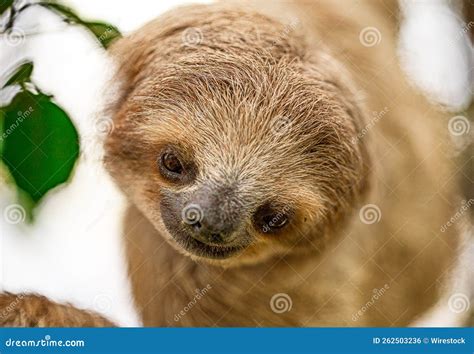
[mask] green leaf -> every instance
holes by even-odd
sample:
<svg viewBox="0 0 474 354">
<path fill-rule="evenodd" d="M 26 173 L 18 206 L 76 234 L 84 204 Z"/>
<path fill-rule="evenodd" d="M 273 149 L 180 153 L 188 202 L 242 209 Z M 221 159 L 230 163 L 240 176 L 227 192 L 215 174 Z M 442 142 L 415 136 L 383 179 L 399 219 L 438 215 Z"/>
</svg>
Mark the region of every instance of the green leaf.
<svg viewBox="0 0 474 354">
<path fill-rule="evenodd" d="M 51 97 L 43 94 L 34 94 L 30 92 L 19 92 L 8 106 L 3 108 L 4 119 L 2 139 L 3 145 L 1 158 L 8 169 L 18 187 L 26 193 L 26 197 L 32 201 L 30 209 L 51 189 L 68 180 L 79 154 L 79 139 L 76 129 L 67 115 L 61 108 L 51 101 Z"/>
<path fill-rule="evenodd" d="M 91 22 L 83 20 L 79 16 L 75 14 L 73 10 L 63 5 L 59 4 L 55 2 L 39 2 L 38 4 L 55 12 L 64 18 L 68 23 L 72 23 L 77 24 L 83 26 L 92 33 L 105 49 L 107 49 L 111 42 L 116 39 L 121 37 L 120 31 L 114 26 L 110 24 L 101 22 Z"/>
<path fill-rule="evenodd" d="M 25 62 L 15 69 L 13 73 L 10 78 L 2 88 L 4 88 L 11 85 L 24 83 L 25 82 L 30 82 L 31 80 L 31 75 L 33 71 L 33 63 L 29 61 Z"/>
<path fill-rule="evenodd" d="M 0 15 L 13 5 L 14 0 L 0 0 Z"/>
<path fill-rule="evenodd" d="M 0 108 L 0 156 L 2 155 L 4 142 L 4 119 L 5 113 L 2 108 L 1 110 Z"/>
<path fill-rule="evenodd" d="M 121 34 L 117 28 L 109 24 L 104 23 L 100 22 L 82 22 L 81 24 L 86 27 L 90 31 L 91 31 L 105 49 L 107 49 L 112 42 L 116 39 L 120 38 Z"/>
</svg>

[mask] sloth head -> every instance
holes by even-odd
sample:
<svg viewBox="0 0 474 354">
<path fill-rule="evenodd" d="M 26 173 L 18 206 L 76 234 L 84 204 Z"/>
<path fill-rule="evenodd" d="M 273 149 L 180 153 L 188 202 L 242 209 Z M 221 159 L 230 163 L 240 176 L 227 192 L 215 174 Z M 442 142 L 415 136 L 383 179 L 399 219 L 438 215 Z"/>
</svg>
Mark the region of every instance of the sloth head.
<svg viewBox="0 0 474 354">
<path fill-rule="evenodd" d="M 357 137 L 363 118 L 344 70 L 323 48 L 309 49 L 303 39 L 281 23 L 250 11 L 239 11 L 215 5 L 183 8 L 164 15 L 115 45 L 113 52 L 119 62 L 118 78 L 122 85 L 113 107 L 114 129 L 106 141 L 106 166 L 130 200 L 174 247 L 193 258 L 226 264 L 254 262 L 291 252 L 320 252 L 344 222 L 365 189 L 367 177 L 365 147 Z"/>
</svg>

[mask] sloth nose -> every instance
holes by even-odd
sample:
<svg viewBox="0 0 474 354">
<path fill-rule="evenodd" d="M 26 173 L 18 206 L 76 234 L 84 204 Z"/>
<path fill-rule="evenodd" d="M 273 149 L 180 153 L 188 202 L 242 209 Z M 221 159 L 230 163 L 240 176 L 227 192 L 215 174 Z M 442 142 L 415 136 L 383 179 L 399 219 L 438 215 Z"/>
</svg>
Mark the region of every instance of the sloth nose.
<svg viewBox="0 0 474 354">
<path fill-rule="evenodd" d="M 202 209 L 201 207 L 199 217 L 195 218 L 193 222 L 187 222 L 190 233 L 193 238 L 206 244 L 216 246 L 228 244 L 233 240 L 233 235 L 237 225 L 237 223 L 227 219 L 222 219 L 220 213 L 208 208 Z"/>
<path fill-rule="evenodd" d="M 201 221 L 199 221 L 192 225 L 192 236 L 198 240 L 207 244 L 212 245 L 223 245 L 227 243 L 229 239 L 229 234 L 224 230 L 220 230 L 210 227 L 206 223 L 204 219 Z"/>
<path fill-rule="evenodd" d="M 234 194 L 228 189 L 217 188 L 211 189 L 208 187 L 197 191 L 191 198 L 192 202 L 188 203 L 182 211 L 182 218 L 185 223 L 191 236 L 201 242 L 211 245 L 224 245 L 233 242 L 235 232 L 239 227 L 242 213 L 239 206 L 232 202 L 235 198 Z"/>
</svg>

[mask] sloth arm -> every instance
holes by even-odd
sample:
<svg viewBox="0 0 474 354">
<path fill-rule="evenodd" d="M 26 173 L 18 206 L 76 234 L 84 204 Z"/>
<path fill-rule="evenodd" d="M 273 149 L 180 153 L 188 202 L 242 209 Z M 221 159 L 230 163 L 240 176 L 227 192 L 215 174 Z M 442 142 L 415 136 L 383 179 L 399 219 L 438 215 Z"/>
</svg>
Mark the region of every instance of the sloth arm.
<svg viewBox="0 0 474 354">
<path fill-rule="evenodd" d="M 95 313 L 78 309 L 68 304 L 59 304 L 52 301 L 43 296 L 28 294 L 17 295 L 8 293 L 0 293 L 0 327 L 112 327 L 116 325 Z"/>
</svg>

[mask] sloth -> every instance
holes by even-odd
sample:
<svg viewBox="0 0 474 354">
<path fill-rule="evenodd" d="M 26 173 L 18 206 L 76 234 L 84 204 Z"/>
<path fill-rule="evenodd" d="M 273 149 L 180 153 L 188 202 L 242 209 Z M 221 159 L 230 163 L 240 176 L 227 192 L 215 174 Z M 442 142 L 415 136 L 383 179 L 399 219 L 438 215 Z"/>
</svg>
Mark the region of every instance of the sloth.
<svg viewBox="0 0 474 354">
<path fill-rule="evenodd" d="M 406 82 L 396 60 L 397 6 L 392 2 L 361 1 L 350 5 L 332 1 L 297 1 L 286 3 L 219 4 L 186 6 L 166 13 L 129 36 L 117 41 L 111 51 L 118 65 L 115 81 L 119 83 L 108 112 L 114 119 L 114 129 L 105 141 L 105 166 L 127 198 L 129 206 L 124 219 L 124 240 L 134 300 L 144 326 L 407 326 L 439 299 L 443 282 L 455 258 L 459 231 L 454 227 L 440 229 L 455 211 L 457 190 L 450 157 L 445 116 Z M 24 325 L 107 326 L 112 324 L 99 316 L 33 295 L 23 299 L 3 324 Z M 0 305 L 4 307 L 13 295 L 0 295 Z"/>
</svg>

